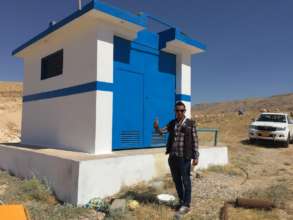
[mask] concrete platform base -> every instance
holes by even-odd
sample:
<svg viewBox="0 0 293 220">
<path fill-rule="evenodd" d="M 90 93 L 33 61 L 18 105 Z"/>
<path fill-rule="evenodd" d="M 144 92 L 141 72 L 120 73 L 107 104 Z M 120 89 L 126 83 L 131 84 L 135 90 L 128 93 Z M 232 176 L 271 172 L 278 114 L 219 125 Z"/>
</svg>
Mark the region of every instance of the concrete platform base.
<svg viewBox="0 0 293 220">
<path fill-rule="evenodd" d="M 122 186 L 128 186 L 143 181 L 148 181 L 154 178 L 165 174 L 169 172 L 169 168 L 167 162 L 167 157 L 163 148 L 154 149 L 132 150 L 115 152 L 105 155 L 92 155 L 84 153 L 51 149 L 26 147 L 19 145 L 0 145 L 0 168 L 8 171 L 17 176 L 28 178 L 35 176 L 47 182 L 60 200 L 77 205 L 81 205 L 86 203 L 91 199 L 95 197 L 105 197 L 118 193 Z M 200 149 L 200 157 L 199 164 L 196 169 L 204 169 L 211 165 L 224 165 L 228 163 L 228 152 L 227 147 L 206 147 Z"/>
</svg>

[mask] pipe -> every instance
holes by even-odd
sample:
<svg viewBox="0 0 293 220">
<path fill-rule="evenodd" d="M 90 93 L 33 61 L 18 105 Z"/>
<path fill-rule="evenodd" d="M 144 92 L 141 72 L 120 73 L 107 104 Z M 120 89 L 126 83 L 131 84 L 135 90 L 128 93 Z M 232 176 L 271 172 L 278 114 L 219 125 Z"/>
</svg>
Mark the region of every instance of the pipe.
<svg viewBox="0 0 293 220">
<path fill-rule="evenodd" d="M 82 10 L 82 0 L 78 0 L 78 10 Z"/>
<path fill-rule="evenodd" d="M 273 202 L 264 200 L 255 199 L 251 199 L 237 198 L 235 203 L 236 207 L 251 208 L 259 209 L 270 210 L 276 207 Z"/>
<path fill-rule="evenodd" d="M 225 202 L 224 205 L 221 210 L 220 215 L 220 220 L 228 220 L 228 208 L 232 205 L 228 202 Z"/>
</svg>

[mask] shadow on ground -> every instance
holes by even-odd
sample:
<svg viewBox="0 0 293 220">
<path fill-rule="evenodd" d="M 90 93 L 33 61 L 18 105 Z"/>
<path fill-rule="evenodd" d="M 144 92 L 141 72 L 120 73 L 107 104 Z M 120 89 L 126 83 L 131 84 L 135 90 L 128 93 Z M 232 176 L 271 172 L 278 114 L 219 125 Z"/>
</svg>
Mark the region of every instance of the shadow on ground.
<svg viewBox="0 0 293 220">
<path fill-rule="evenodd" d="M 240 143 L 244 145 L 252 146 L 253 147 L 270 148 L 286 148 L 283 143 L 279 142 L 276 142 L 268 140 L 256 140 L 252 142 L 248 139 L 244 139 L 246 140 L 241 140 Z"/>
</svg>

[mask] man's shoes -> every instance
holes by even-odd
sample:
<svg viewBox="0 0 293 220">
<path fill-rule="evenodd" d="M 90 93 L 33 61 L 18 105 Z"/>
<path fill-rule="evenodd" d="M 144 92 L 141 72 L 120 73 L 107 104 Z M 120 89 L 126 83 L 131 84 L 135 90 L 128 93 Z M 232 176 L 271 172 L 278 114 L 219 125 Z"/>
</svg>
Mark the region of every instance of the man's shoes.
<svg viewBox="0 0 293 220">
<path fill-rule="evenodd" d="M 175 205 L 174 208 L 175 211 L 179 211 L 179 209 L 183 206 L 181 205 L 183 204 L 179 203 Z"/>
<path fill-rule="evenodd" d="M 184 215 L 190 212 L 190 208 L 187 206 L 183 206 L 185 205 L 181 206 L 178 212 L 180 215 Z"/>
<path fill-rule="evenodd" d="M 183 204 L 183 202 L 178 202 L 174 207 L 175 211 L 179 211 L 179 210 Z"/>
</svg>

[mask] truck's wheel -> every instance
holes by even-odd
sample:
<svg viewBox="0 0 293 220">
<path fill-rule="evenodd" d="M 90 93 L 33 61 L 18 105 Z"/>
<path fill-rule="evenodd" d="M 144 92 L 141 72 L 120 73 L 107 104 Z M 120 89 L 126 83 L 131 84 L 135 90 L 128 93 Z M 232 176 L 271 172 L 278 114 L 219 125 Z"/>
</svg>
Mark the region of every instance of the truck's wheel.
<svg viewBox="0 0 293 220">
<path fill-rule="evenodd" d="M 288 136 L 287 140 L 284 144 L 284 147 L 288 148 L 290 144 L 291 138 L 289 133 Z"/>
</svg>

